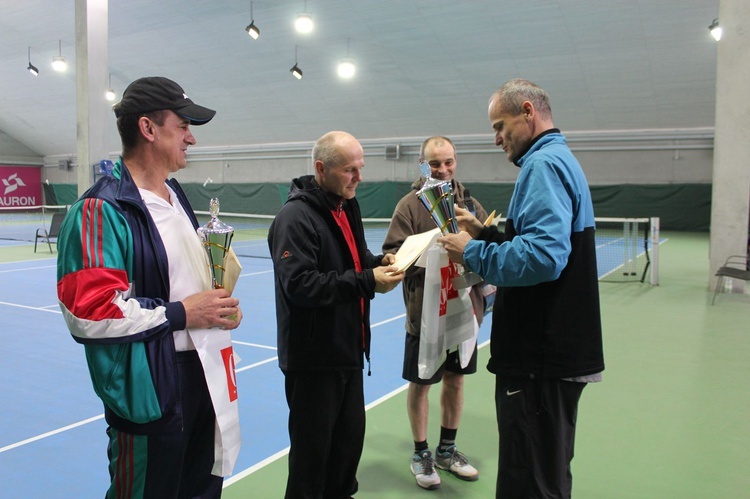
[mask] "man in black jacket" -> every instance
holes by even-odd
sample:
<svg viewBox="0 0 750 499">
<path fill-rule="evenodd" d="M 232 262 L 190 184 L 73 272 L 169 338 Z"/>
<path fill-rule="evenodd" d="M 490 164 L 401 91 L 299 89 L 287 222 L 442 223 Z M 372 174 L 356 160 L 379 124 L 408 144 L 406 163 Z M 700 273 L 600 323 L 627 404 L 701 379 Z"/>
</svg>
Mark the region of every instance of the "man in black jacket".
<svg viewBox="0 0 750 499">
<path fill-rule="evenodd" d="M 355 194 L 364 164 L 363 148 L 354 137 L 344 132 L 328 132 L 317 141 L 312 152 L 315 174 L 294 179 L 286 203 L 278 213 L 269 231 L 268 242 L 274 264 L 279 364 L 285 376 L 285 390 L 290 413 L 288 422 L 290 438 L 289 468 L 286 498 L 343 498 L 352 496 L 358 489 L 356 473 L 364 442 L 365 418 L 362 368 L 366 357 L 369 365 L 370 327 L 369 320 L 370 302 L 375 292 L 386 293 L 395 287 L 404 277 L 387 275 L 392 269 L 393 255 L 375 256 L 367 249 L 359 206 Z"/>
</svg>

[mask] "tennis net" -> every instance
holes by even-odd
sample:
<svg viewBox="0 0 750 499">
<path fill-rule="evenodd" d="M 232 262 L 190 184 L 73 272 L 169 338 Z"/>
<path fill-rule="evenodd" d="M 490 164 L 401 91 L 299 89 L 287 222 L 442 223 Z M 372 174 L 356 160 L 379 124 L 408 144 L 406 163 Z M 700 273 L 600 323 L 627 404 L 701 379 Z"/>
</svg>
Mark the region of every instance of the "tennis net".
<svg viewBox="0 0 750 499">
<path fill-rule="evenodd" d="M 606 282 L 648 282 L 653 285 L 658 284 L 659 218 L 596 218 L 596 240 L 597 262 L 600 280 Z M 239 257 L 270 258 L 267 242 L 268 230 L 274 219 L 274 215 L 265 215 L 221 212 L 218 218 L 235 229 L 232 246 Z M 66 211 L 67 206 L 45 205 L 19 208 L 0 207 L 0 240 L 34 242 L 37 229 L 48 229 L 54 213 Z M 379 254 L 390 223 L 389 218 L 365 218 L 363 222 L 367 244 L 372 253 Z M 197 215 L 201 226 L 210 219 L 210 213 L 198 210 Z M 501 227 L 505 219 L 497 219 Z"/>
<path fill-rule="evenodd" d="M 595 240 L 599 280 L 603 282 L 630 283 L 634 282 L 641 283 L 646 282 L 646 277 L 651 285 L 658 285 L 659 218 L 632 218 L 596 217 L 595 222 L 596 229 Z M 505 225 L 506 218 L 501 218 L 494 220 L 501 228 Z"/>
<path fill-rule="evenodd" d="M 268 230 L 274 219 L 274 215 L 261 215 L 221 212 L 218 217 L 222 222 L 233 227 L 235 231 L 231 246 L 239 257 L 264 258 L 271 258 L 267 242 Z M 369 218 L 363 220 L 366 242 L 372 253 L 379 254 L 391 220 L 387 218 Z M 210 213 L 205 211 L 197 211 L 196 214 L 201 225 L 210 220 Z"/>
<path fill-rule="evenodd" d="M 596 240 L 597 262 L 600 280 L 606 282 L 646 282 L 647 278 L 652 285 L 658 284 L 658 218 L 596 218 Z M 274 215 L 255 215 L 235 213 L 221 213 L 219 217 L 224 223 L 232 226 L 235 230 L 232 246 L 238 255 L 243 257 L 270 258 L 267 242 L 268 229 L 274 218 Z M 372 253 L 379 254 L 390 223 L 388 218 L 365 218 L 363 222 L 367 244 Z M 197 212 L 201 225 L 209 220 L 209 212 Z M 506 219 L 498 219 L 501 229 Z"/>
<path fill-rule="evenodd" d="M 606 282 L 646 282 L 647 276 L 649 284 L 658 285 L 658 279 L 659 217 L 652 218 L 596 218 L 596 241 L 597 261 L 600 280 Z"/>
<path fill-rule="evenodd" d="M 49 230 L 52 218 L 55 213 L 65 213 L 67 210 L 67 206 L 61 205 L 38 205 L 36 206 L 14 207 L 0 207 L 0 240 L 24 242 L 34 242 L 37 231 L 39 229 Z"/>
</svg>

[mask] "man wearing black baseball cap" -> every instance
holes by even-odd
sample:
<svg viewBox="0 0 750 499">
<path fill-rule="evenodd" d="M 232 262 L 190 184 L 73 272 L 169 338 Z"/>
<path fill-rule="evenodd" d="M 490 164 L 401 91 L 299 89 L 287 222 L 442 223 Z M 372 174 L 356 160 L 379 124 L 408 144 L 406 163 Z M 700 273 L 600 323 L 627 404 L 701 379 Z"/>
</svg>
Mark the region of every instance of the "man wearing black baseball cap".
<svg viewBox="0 0 750 499">
<path fill-rule="evenodd" d="M 171 110 L 180 116 L 189 120 L 191 125 L 201 125 L 210 121 L 214 116 L 216 111 L 195 104 L 177 83 L 164 77 L 145 77 L 134 81 L 126 88 L 121 101 L 113 106 L 114 111 L 117 118 L 127 115 L 139 115 L 158 110 Z"/>
<path fill-rule="evenodd" d="M 209 122 L 216 112 L 193 102 L 178 84 L 164 77 L 144 77 L 131 83 L 114 109 L 122 142 L 122 155 L 111 174 L 103 177 L 74 203 L 62 226 L 58 242 L 58 296 L 65 320 L 75 341 L 83 344 L 95 393 L 103 400 L 109 440 L 108 451 L 111 484 L 106 497 L 221 497 L 222 477 L 231 473 L 240 447 L 236 386 L 228 380 L 234 380 L 230 330 L 239 326 L 242 316 L 238 300 L 223 289 L 212 289 L 206 254 L 196 231 L 199 224 L 181 186 L 169 175 L 187 166 L 186 149 L 197 142 L 189 127 Z"/>
</svg>

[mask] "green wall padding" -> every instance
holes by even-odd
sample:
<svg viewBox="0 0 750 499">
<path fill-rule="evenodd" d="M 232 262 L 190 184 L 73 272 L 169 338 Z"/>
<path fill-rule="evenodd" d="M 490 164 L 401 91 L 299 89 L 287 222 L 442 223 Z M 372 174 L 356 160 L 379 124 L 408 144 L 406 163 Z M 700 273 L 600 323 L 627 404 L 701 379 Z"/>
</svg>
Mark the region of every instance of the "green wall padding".
<svg viewBox="0 0 750 499">
<path fill-rule="evenodd" d="M 410 192 L 411 182 L 380 182 L 376 183 L 362 183 L 357 188 L 357 198 L 360 204 L 363 218 L 390 218 L 397 203 L 406 193 Z"/>
<path fill-rule="evenodd" d="M 660 217 L 661 230 L 708 231 L 710 223 L 711 184 L 664 184 L 656 185 L 621 184 L 590 187 L 596 217 Z M 194 209 L 207 212 L 211 197 L 219 197 L 221 204 L 221 211 L 272 215 L 277 213 L 285 200 L 289 187 L 289 183 L 260 183 L 250 184 L 182 184 Z M 357 195 L 364 218 L 390 218 L 398 200 L 411 190 L 411 182 L 366 182 L 358 186 Z M 489 213 L 493 210 L 505 214 L 513 191 L 513 183 L 466 183 L 472 194 Z M 71 204 L 76 198 L 76 185 L 54 185 L 54 190 L 59 204 Z"/>
<path fill-rule="evenodd" d="M 494 209 L 496 216 L 500 214 L 504 216 L 507 214 L 508 208 L 513 191 L 514 184 L 465 183 L 464 186 L 470 190 L 470 195 L 476 199 L 482 206 L 489 215 Z"/>
<path fill-rule="evenodd" d="M 667 230 L 708 231 L 710 226 L 711 194 L 711 184 L 629 185 L 592 186 L 591 191 L 596 217 L 660 217 L 660 228 Z"/>
<path fill-rule="evenodd" d="M 44 200 L 43 204 L 48 205 L 58 205 L 57 195 L 56 195 L 54 187 L 52 184 L 42 183 L 43 195 Z"/>
<path fill-rule="evenodd" d="M 52 184 L 53 189 L 56 199 L 56 204 L 61 205 L 70 205 L 74 203 L 78 197 L 77 184 Z M 47 204 L 53 204 L 52 202 Z"/>
<path fill-rule="evenodd" d="M 212 183 L 205 186 L 201 184 L 181 184 L 194 209 L 200 211 L 208 211 L 210 198 L 216 197 L 220 200 L 220 212 L 264 214 L 275 214 L 280 208 L 282 204 L 277 186 L 271 183 L 245 184 L 220 184 Z"/>
</svg>

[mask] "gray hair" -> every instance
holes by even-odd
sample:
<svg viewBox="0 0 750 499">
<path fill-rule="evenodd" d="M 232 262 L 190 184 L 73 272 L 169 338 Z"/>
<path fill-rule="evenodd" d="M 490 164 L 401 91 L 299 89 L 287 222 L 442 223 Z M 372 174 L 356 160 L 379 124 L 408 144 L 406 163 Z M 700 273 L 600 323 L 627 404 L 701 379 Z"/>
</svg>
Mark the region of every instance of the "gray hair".
<svg viewBox="0 0 750 499">
<path fill-rule="evenodd" d="M 523 110 L 522 105 L 524 101 L 530 101 L 533 105 L 536 111 L 544 118 L 551 118 L 551 114 L 550 99 L 548 93 L 543 89 L 529 80 L 517 78 L 509 80 L 505 83 L 497 90 L 492 95 L 490 101 L 495 100 L 500 104 L 503 111 L 515 116 L 521 114 Z"/>
<path fill-rule="evenodd" d="M 312 151 L 312 160 L 314 165 L 317 161 L 321 161 L 327 169 L 342 163 L 344 159 L 341 154 L 341 147 L 342 139 L 350 135 L 344 132 L 333 131 L 325 134 L 316 141 Z"/>
</svg>

